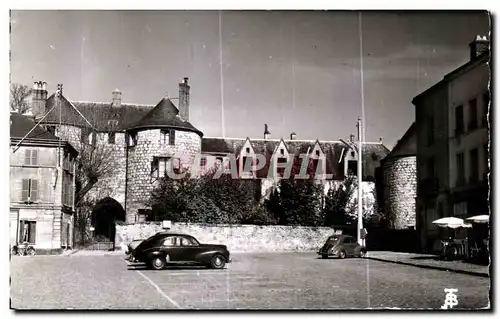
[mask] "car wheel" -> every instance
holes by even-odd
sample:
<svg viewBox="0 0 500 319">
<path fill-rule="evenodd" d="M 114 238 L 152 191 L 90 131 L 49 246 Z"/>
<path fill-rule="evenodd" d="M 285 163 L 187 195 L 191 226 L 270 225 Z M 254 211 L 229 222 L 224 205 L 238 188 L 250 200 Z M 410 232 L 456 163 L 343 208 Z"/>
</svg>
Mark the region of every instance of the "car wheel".
<svg viewBox="0 0 500 319">
<path fill-rule="evenodd" d="M 154 256 L 151 261 L 150 264 L 152 269 L 153 268 L 155 270 L 160 270 L 164 268 L 166 264 L 165 258 L 161 256 Z"/>
<path fill-rule="evenodd" d="M 365 249 L 361 249 L 359 255 L 360 258 L 365 258 L 366 256 L 366 251 Z"/>
<path fill-rule="evenodd" d="M 343 250 L 339 252 L 339 258 L 342 259 L 346 258 L 346 252 Z"/>
<path fill-rule="evenodd" d="M 210 262 L 210 267 L 214 269 L 220 269 L 224 268 L 226 262 L 224 257 L 222 255 L 218 254 L 217 254 L 213 256 Z"/>
<path fill-rule="evenodd" d="M 29 247 L 26 252 L 27 255 L 30 256 L 34 256 L 36 254 L 36 250 L 32 247 Z"/>
</svg>

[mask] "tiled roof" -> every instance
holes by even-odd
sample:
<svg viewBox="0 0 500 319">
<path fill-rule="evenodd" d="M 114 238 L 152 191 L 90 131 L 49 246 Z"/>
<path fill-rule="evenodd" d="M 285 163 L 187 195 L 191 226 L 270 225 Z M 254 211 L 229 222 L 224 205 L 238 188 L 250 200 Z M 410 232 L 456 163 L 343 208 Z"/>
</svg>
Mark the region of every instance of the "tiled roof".
<svg viewBox="0 0 500 319">
<path fill-rule="evenodd" d="M 191 131 L 195 132 L 201 136 L 204 135 L 190 123 L 187 121 L 182 120 L 179 116 L 179 111 L 177 107 L 172 103 L 170 99 L 164 98 L 151 110 L 141 119 L 137 122 L 131 125 L 127 129 L 155 128 L 172 128 Z"/>
<path fill-rule="evenodd" d="M 36 123 L 29 117 L 18 113 L 12 112 L 10 115 L 11 122 L 10 129 L 10 137 L 20 139 L 24 138 L 27 133 L 34 127 Z M 58 137 L 39 126 L 37 126 L 29 135 L 26 139 L 37 139 L 55 141 L 59 141 Z"/>
<path fill-rule="evenodd" d="M 146 105 L 122 103 L 119 107 L 112 106 L 111 102 L 92 102 L 70 101 L 63 96 L 58 104 L 53 93 L 47 100 L 46 107 L 47 111 L 52 110 L 42 123 L 58 124 L 61 118 L 62 123 L 84 127 L 94 127 L 96 130 L 104 132 L 109 131 L 121 131 L 130 129 L 168 127 L 193 131 L 201 135 L 203 134 L 190 123 L 182 120 L 178 116 L 179 111 L 176 106 L 168 99 L 164 98 L 156 105 Z M 117 121 L 114 126 L 113 120 Z"/>
<path fill-rule="evenodd" d="M 120 107 L 113 107 L 111 103 L 97 102 L 68 101 L 63 95 L 60 104 L 56 103 L 56 98 L 52 94 L 47 100 L 47 111 L 54 107 L 50 114 L 45 118 L 43 122 L 57 124 L 59 123 L 59 115 L 61 115 L 61 121 L 68 124 L 86 127 L 90 127 L 89 123 L 76 111 L 74 107 L 80 111 L 85 118 L 89 121 L 96 130 L 101 131 L 121 131 L 132 125 L 143 117 L 154 108 L 154 105 L 150 105 L 130 104 L 122 103 Z M 117 126 L 111 126 L 109 120 L 118 120 Z"/>
<path fill-rule="evenodd" d="M 346 149 L 346 147 L 342 142 L 336 141 L 319 141 L 319 145 L 325 154 L 326 158 L 326 174 L 333 174 L 336 179 L 343 178 L 344 174 L 343 165 L 339 160 L 342 153 L 342 149 Z M 241 138 L 230 138 L 226 139 L 220 138 L 202 138 L 202 152 L 214 154 L 239 154 L 246 140 Z M 375 175 L 375 168 L 380 165 L 380 161 L 390 152 L 382 143 L 367 143 L 363 145 L 363 162 L 364 176 L 373 178 Z M 266 156 L 266 166 L 258 173 L 259 177 L 267 176 L 269 160 L 273 154 L 274 151 L 279 144 L 280 140 L 249 139 L 255 153 L 261 154 Z M 283 140 L 290 154 L 304 154 L 312 151 L 317 141 Z"/>
</svg>

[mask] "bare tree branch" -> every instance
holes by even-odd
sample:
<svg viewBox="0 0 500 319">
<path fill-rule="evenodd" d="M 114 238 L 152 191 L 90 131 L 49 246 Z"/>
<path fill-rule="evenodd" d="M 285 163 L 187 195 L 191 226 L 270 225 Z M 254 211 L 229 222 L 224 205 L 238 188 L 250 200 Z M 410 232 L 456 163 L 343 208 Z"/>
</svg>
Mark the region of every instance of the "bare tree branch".
<svg viewBox="0 0 500 319">
<path fill-rule="evenodd" d="M 25 99 L 31 95 L 31 91 L 29 87 L 25 85 L 14 83 L 12 83 L 10 89 L 10 106 L 12 111 L 17 111 L 21 114 L 25 113 L 31 108 L 27 100 Z"/>
<path fill-rule="evenodd" d="M 88 192 L 96 185 L 99 180 L 105 179 L 111 176 L 116 166 L 113 155 L 113 150 L 100 143 L 96 143 L 96 145 L 91 145 L 83 143 L 79 151 L 78 164 L 76 179 L 76 183 L 75 206 L 78 206 Z"/>
</svg>

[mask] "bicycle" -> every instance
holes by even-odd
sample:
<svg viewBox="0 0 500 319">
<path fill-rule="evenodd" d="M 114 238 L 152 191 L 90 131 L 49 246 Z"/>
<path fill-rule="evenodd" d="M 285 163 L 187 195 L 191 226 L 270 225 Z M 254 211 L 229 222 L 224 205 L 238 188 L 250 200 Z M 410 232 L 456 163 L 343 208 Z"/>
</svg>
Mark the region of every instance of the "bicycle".
<svg viewBox="0 0 500 319">
<path fill-rule="evenodd" d="M 31 245 L 27 242 L 23 242 L 22 244 L 14 245 L 11 250 L 11 254 L 13 255 L 26 256 L 32 256 L 36 255 L 36 249 Z"/>
</svg>

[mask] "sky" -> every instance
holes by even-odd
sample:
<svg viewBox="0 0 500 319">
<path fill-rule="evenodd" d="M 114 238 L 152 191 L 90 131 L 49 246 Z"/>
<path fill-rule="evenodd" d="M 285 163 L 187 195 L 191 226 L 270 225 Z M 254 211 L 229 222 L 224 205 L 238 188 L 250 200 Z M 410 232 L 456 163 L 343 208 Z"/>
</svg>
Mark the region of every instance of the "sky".
<svg viewBox="0 0 500 319">
<path fill-rule="evenodd" d="M 262 138 L 266 123 L 273 138 L 289 138 L 291 132 L 296 132 L 298 139 L 338 140 L 357 133 L 356 122 L 361 113 L 364 96 L 366 141 L 378 142 L 380 137 L 390 149 L 415 120 L 415 109 L 411 101 L 417 95 L 439 81 L 445 75 L 469 60 L 469 44 L 476 35 L 489 35 L 490 18 L 485 11 L 467 12 L 436 11 L 420 12 L 362 12 L 361 23 L 357 12 L 345 11 L 68 11 L 46 11 L 11 11 L 11 82 L 32 86 L 34 81 L 47 81 L 49 92 L 54 92 L 58 83 L 63 84 L 64 95 L 71 100 L 110 102 L 113 89 L 121 89 L 123 103 L 156 104 L 165 96 L 178 98 L 178 83 L 187 76 L 191 87 L 190 121 L 208 137 Z M 362 60 L 361 55 L 360 37 L 362 41 Z"/>
</svg>

